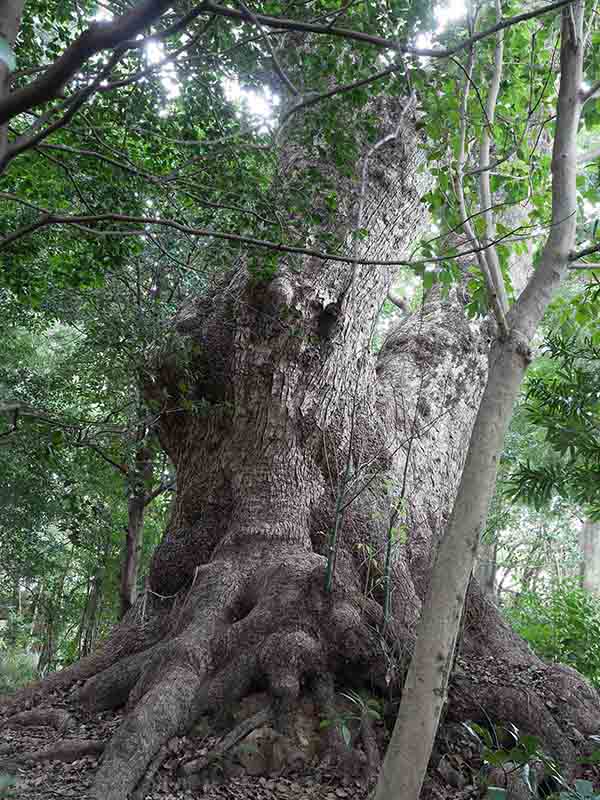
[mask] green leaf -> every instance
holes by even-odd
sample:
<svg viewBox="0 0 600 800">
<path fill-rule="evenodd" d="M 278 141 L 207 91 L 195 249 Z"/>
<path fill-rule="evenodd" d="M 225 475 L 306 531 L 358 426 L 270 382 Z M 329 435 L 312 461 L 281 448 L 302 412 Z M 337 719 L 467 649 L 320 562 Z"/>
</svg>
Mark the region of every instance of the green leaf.
<svg viewBox="0 0 600 800">
<path fill-rule="evenodd" d="M 432 288 L 432 287 L 436 282 L 436 273 L 431 270 L 424 272 L 423 279 L 423 289 L 426 291 Z"/>
<path fill-rule="evenodd" d="M 493 750 L 486 749 L 484 752 L 484 758 L 491 766 L 502 766 L 513 760 L 513 752 L 508 750 L 502 749 L 493 751 Z"/>
<path fill-rule="evenodd" d="M 575 792 L 582 797 L 593 797 L 594 794 L 593 783 L 587 780 L 577 779 L 575 782 Z"/>
<path fill-rule="evenodd" d="M 489 786 L 485 796 L 485 800 L 506 800 L 507 794 L 507 790 L 501 787 Z"/>
<path fill-rule="evenodd" d="M 349 728 L 345 722 L 341 722 L 341 734 L 345 744 L 349 748 L 351 744 L 351 733 Z"/>
</svg>

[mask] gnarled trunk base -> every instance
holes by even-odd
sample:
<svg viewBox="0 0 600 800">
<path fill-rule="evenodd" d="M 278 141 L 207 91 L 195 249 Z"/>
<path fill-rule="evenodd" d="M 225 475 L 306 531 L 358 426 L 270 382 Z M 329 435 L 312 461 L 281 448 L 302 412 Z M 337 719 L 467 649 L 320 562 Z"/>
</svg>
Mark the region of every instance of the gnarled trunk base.
<svg viewBox="0 0 600 800">
<path fill-rule="evenodd" d="M 381 607 L 339 579 L 330 595 L 324 591 L 324 558 L 295 549 L 258 548 L 229 559 L 224 557 L 203 569 L 164 615 L 164 635 L 148 647 L 133 653 L 141 639 L 132 640 L 131 654 L 124 653 L 109 667 L 91 675 L 72 698 L 85 705 L 91 715 L 127 704 L 127 714 L 107 746 L 95 777 L 91 797 L 123 800 L 134 793 L 158 755 L 162 764 L 168 742 L 189 732 L 198 720 L 210 713 L 226 720 L 230 711 L 232 735 L 221 743 L 220 759 L 245 736 L 249 736 L 246 761 L 238 748 L 237 759 L 250 774 L 269 772 L 303 769 L 315 757 L 334 756 L 337 771 L 353 771 L 352 778 L 368 778 L 377 767 L 373 718 L 335 691 L 355 689 L 392 702 L 397 700 L 411 640 L 392 626 L 382 633 Z M 594 690 L 571 668 L 545 665 L 508 629 L 496 609 L 473 587 L 465 623 L 463 646 L 455 668 L 446 721 L 509 722 L 539 737 L 549 755 L 556 759 L 567 778 L 571 778 L 586 738 L 600 731 L 600 703 Z M 46 709 L 56 694 L 57 678 L 52 676 L 34 689 L 21 691 L 3 708 L 8 726 L 34 717 L 15 716 L 19 708 L 39 700 Z M 177 766 L 182 783 L 206 779 L 212 758 L 199 759 L 188 752 Z M 255 696 L 255 713 L 236 722 L 236 710 L 247 696 Z M 55 724 L 45 712 L 36 719 Z M 349 743 L 355 753 L 345 762 Z M 68 725 L 66 737 L 79 735 Z M 109 639 L 103 650 L 110 650 L 114 643 Z M 70 753 L 68 737 L 62 749 Z M 256 696 L 264 704 L 256 709 Z M 134 610 L 141 614 L 143 601 Z"/>
</svg>

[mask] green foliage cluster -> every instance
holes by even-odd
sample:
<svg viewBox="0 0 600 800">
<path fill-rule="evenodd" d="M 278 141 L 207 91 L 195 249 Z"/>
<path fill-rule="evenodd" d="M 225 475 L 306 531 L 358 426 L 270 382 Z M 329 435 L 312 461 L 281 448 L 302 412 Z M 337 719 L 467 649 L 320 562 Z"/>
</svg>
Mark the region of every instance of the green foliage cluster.
<svg viewBox="0 0 600 800">
<path fill-rule="evenodd" d="M 348 750 L 352 748 L 353 741 L 362 724 L 367 720 L 371 722 L 382 720 L 382 701 L 378 698 L 364 692 L 348 691 L 339 694 L 349 704 L 346 710 L 333 719 L 322 718 L 318 727 L 322 730 L 335 726 L 338 730 Z"/>
<path fill-rule="evenodd" d="M 11 775 L 0 773 L 0 798 L 7 798 L 16 796 L 15 793 L 16 791 L 17 781 L 15 777 Z"/>
<path fill-rule="evenodd" d="M 598 477 L 600 473 L 600 344 L 598 279 L 595 274 L 586 272 L 571 279 L 553 302 L 544 320 L 543 339 L 525 381 L 522 401 L 512 427 L 530 440 L 516 450 L 504 489 L 509 499 L 522 501 L 538 509 L 555 502 L 557 496 L 567 503 L 576 505 L 591 519 L 600 518 L 600 498 Z M 594 237 L 598 225 L 594 224 Z"/>
<path fill-rule="evenodd" d="M 10 693 L 33 681 L 37 676 L 34 662 L 30 654 L 25 653 L 21 650 L 7 648 L 4 651 L 0 650 L 0 696 Z"/>
<path fill-rule="evenodd" d="M 586 508 L 591 518 L 600 518 L 600 496 L 598 478 L 600 471 L 600 348 L 593 338 L 583 332 L 567 335 L 559 333 L 548 333 L 545 342 L 544 355 L 533 368 L 527 382 L 524 410 L 530 422 L 544 437 L 546 448 L 545 458 L 533 461 L 529 458 L 519 463 L 512 473 L 508 492 L 511 497 L 521 499 L 539 509 L 557 494 Z"/>
<path fill-rule="evenodd" d="M 150 366 L 172 342 L 165 323 L 174 313 L 179 294 L 174 292 L 175 277 L 153 261 L 143 258 L 114 272 L 100 287 L 75 288 L 54 285 L 38 309 L 27 308 L 10 292 L 4 289 L 0 325 L 0 403 L 18 409 L 0 418 L 0 500 L 3 510 L 0 526 L 0 605 L 11 605 L 18 616 L 6 630 L 5 641 L 14 650 L 35 648 L 40 654 L 40 667 L 45 671 L 71 662 L 81 656 L 81 648 L 106 634 L 118 616 L 118 587 L 123 537 L 128 523 L 128 499 L 131 492 L 152 492 L 168 477 L 169 466 L 155 439 L 148 435 L 154 479 L 150 485 L 139 486 L 134 467 L 140 427 L 148 428 L 155 416 L 140 401 L 141 384 L 150 373 Z M 163 528 L 169 495 L 159 495 L 146 509 L 141 566 L 143 570 Z M 202 284 L 203 276 L 176 282 L 177 293 L 191 284 Z"/>
<path fill-rule="evenodd" d="M 583 590 L 573 582 L 565 581 L 559 588 L 547 594 L 529 592 L 522 595 L 505 612 L 516 631 L 527 640 L 538 655 L 551 661 L 569 664 L 588 678 L 596 687 L 600 688 L 600 639 L 597 634 L 600 629 L 600 601 Z"/>
<path fill-rule="evenodd" d="M 477 739 L 481 744 L 484 763 L 487 767 L 500 767 L 507 777 L 512 773 L 518 773 L 531 798 L 542 797 L 552 800 L 597 800 L 600 796 L 595 794 L 592 781 L 577 779 L 571 786 L 562 773 L 560 766 L 542 748 L 540 737 L 521 733 L 514 724 L 486 726 L 466 721 L 463 725 L 473 738 Z M 485 789 L 484 800 L 506 800 L 509 796 L 509 790 L 502 787 L 488 785 Z M 596 750 L 590 756 L 580 759 L 580 763 L 598 764 L 600 760 L 600 751 Z M 543 780 L 539 780 L 536 770 L 531 767 L 543 765 Z M 503 746 L 501 742 L 511 741 L 508 746 Z M 484 787 L 486 783 L 485 775 L 482 775 Z"/>
</svg>

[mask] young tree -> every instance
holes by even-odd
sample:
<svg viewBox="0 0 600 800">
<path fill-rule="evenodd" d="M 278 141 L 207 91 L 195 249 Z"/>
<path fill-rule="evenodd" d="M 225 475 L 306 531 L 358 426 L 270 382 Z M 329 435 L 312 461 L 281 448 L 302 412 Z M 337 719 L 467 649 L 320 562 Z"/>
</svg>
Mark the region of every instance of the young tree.
<svg viewBox="0 0 600 800">
<path fill-rule="evenodd" d="M 504 281 L 494 243 L 496 232 L 489 208 L 491 204 L 489 185 L 489 130 L 484 130 L 480 152 L 480 198 L 485 227 L 480 266 L 487 280 L 500 333 L 491 351 L 488 379 L 473 430 L 465 464 L 449 524 L 439 548 L 426 602 L 422 612 L 414 654 L 404 688 L 398 719 L 379 780 L 376 797 L 381 800 L 397 796 L 418 800 L 446 696 L 469 578 L 475 562 L 478 544 L 494 489 L 498 459 L 522 379 L 530 360 L 530 343 L 546 309 L 565 276 L 576 247 L 577 179 L 577 136 L 583 103 L 591 96 L 583 88 L 583 69 L 585 45 L 584 4 L 576 1 L 563 11 L 560 41 L 560 81 L 552 158 L 552 207 L 551 230 L 541 253 L 538 265 L 521 296 L 509 312 Z M 503 35 L 501 31 L 497 36 L 494 65 L 486 110 L 488 119 L 492 124 L 503 68 Z M 460 203 L 462 193 L 459 155 L 457 190 Z M 466 220 L 464 201 L 460 212 Z M 499 18 L 502 10 L 497 2 L 496 8 Z"/>
<path fill-rule="evenodd" d="M 464 597 L 495 474 L 495 460 L 528 357 L 529 342 L 552 292 L 567 269 L 575 233 L 575 139 L 581 102 L 581 8 L 575 3 L 550 4 L 543 13 L 564 5 L 561 86 L 555 140 L 553 216 L 550 235 L 533 278 L 510 312 L 491 209 L 490 140 L 502 64 L 500 43 L 490 54 L 488 37 L 539 16 L 539 9 L 502 21 L 486 18 L 462 37 L 424 51 L 398 42 L 399 25 L 412 37 L 415 20 L 392 4 L 315 9 L 269 3 L 268 11 L 200 4 L 179 17 L 167 3 L 146 2 L 106 24 L 97 24 L 75 41 L 49 69 L 0 103 L 0 122 L 17 121 L 4 161 L 9 171 L 57 134 L 60 152 L 124 171 L 154 191 L 152 212 L 139 211 L 141 193 L 126 196 L 121 182 L 90 211 L 74 189 L 69 211 L 7 191 L 12 209 L 0 247 L 25 261 L 53 253 L 60 226 L 86 236 L 151 236 L 159 228 L 211 239 L 201 257 L 218 265 L 213 281 L 180 309 L 174 323 L 187 344 L 179 352 L 154 358 L 144 384 L 145 400 L 158 419 L 159 438 L 177 470 L 177 493 L 168 527 L 151 563 L 147 592 L 101 647 L 72 667 L 45 680 L 42 692 L 86 680 L 80 695 L 93 711 L 129 704 L 130 714 L 108 747 L 93 789 L 94 798 L 125 800 L 162 744 L 208 710 L 238 701 L 257 684 L 267 687 L 274 724 L 290 734 L 299 693 L 308 691 L 329 718 L 338 682 L 384 691 L 401 685 L 423 606 L 422 626 L 402 702 L 400 743 L 408 768 L 396 769 L 397 736 L 389 750 L 379 796 L 418 796 L 445 695 Z M 462 651 L 471 663 L 450 712 L 463 718 L 510 716 L 521 728 L 543 732 L 544 745 L 569 768 L 576 753 L 546 705 L 549 698 L 575 691 L 584 699 L 567 712 L 584 735 L 595 730 L 599 701 L 579 676 L 542 664 L 472 586 Z M 198 80 L 210 85 L 199 100 L 186 82 L 186 98 L 161 125 L 138 80 L 150 67 L 135 61 L 144 41 L 134 37 L 151 24 L 173 60 L 190 48 Z M 274 141 L 264 130 L 251 138 L 228 106 L 216 62 L 255 87 L 266 80 L 286 97 Z M 421 311 L 403 319 L 377 354 L 370 347 L 379 312 L 400 264 L 420 268 L 427 293 Z M 116 155 L 118 136 L 101 137 L 92 156 L 78 137 L 92 136 L 111 107 L 105 98 L 129 85 L 142 120 L 126 154 Z M 549 55 L 538 75 L 515 32 L 513 84 L 520 69 L 530 76 L 534 99 L 527 111 L 524 138 L 543 133 L 547 108 L 554 100 Z M 503 680 L 492 690 L 481 674 L 490 655 L 496 668 L 523 663 L 543 676 L 546 689 L 520 704 Z M 443 225 L 440 251 L 428 244 L 411 259 L 426 218 L 421 198 L 434 178 L 438 187 L 428 203 Z M 486 309 L 489 300 L 499 324 L 485 393 L 489 330 L 464 314 Z M 482 114 L 479 93 L 454 92 L 455 81 L 482 79 L 495 51 L 492 85 Z M 6 270 L 12 290 L 39 296 L 49 275 L 17 276 Z M 471 226 L 468 172 L 481 175 L 478 224 Z M 203 138 L 232 139 L 220 160 L 204 158 Z M 364 544 L 385 567 L 370 586 Z M 400 55 L 450 59 L 436 69 L 405 62 Z M 518 175 L 527 160 L 508 141 L 506 156 Z M 87 127 L 68 124 L 94 95 Z M 467 121 L 480 132 L 477 157 L 468 151 Z M 218 124 L 205 126 L 187 114 L 216 111 Z M 252 28 L 249 52 L 240 45 L 240 22 Z M 32 233 L 47 229 L 48 239 L 24 249 Z M 172 140 L 196 148 L 179 161 Z M 148 141 L 148 129 L 164 149 L 158 159 Z M 516 111 L 506 108 L 500 123 L 511 128 Z M 536 190 L 547 179 L 540 168 L 531 179 Z M 381 97 L 375 86 L 398 73 Z M 102 204 L 126 202 L 124 214 Z M 32 125 L 25 112 L 45 109 Z M 186 25 L 193 35 L 173 41 Z M 108 48 L 108 62 L 93 60 Z M 507 105 L 522 105 L 520 92 Z"/>
</svg>

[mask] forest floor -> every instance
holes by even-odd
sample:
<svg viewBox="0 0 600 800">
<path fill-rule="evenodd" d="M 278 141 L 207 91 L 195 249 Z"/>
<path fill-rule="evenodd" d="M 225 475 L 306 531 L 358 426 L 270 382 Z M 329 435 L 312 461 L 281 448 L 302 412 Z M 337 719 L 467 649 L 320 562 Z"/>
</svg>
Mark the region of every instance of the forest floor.
<svg viewBox="0 0 600 800">
<path fill-rule="evenodd" d="M 315 759 L 297 769 L 265 770 L 251 748 L 241 743 L 227 757 L 217 761 L 196 777 L 194 785 L 183 786 L 177 772 L 182 763 L 202 757 L 214 750 L 219 738 L 205 730 L 192 730 L 188 736 L 173 738 L 163 750 L 151 780 L 133 795 L 133 800 L 278 800 L 368 800 L 371 785 Z M 103 748 L 122 721 L 125 712 L 107 712 L 88 717 L 77 700 L 75 687 L 69 692 L 49 695 L 34 711 L 37 715 L 49 711 L 62 717 L 58 724 L 28 724 L 35 721 L 32 711 L 24 727 L 0 718 L 0 776 L 7 774 L 16 777 L 16 785 L 7 797 L 31 800 L 87 800 Z M 480 749 L 462 725 L 450 723 L 441 727 L 421 800 L 475 800 L 484 794 L 481 778 L 483 766 Z M 598 774 L 584 775 L 597 782 Z"/>
<path fill-rule="evenodd" d="M 75 688 L 70 692 L 49 695 L 34 711 L 41 714 L 51 710 L 63 715 L 63 725 L 36 724 L 16 725 L 0 717 L 0 775 L 13 775 L 17 782 L 9 797 L 31 800 L 86 800 L 101 756 L 101 751 L 123 719 L 124 712 L 107 712 L 88 717 L 76 700 Z M 195 797 L 210 800 L 364 800 L 369 796 L 369 785 L 315 759 L 295 771 L 289 768 L 266 774 L 250 774 L 262 771 L 252 763 L 252 752 L 244 759 L 243 743 L 236 748 L 243 764 L 232 755 L 225 764 L 214 763 L 211 768 L 197 776 L 196 785 L 185 788 L 176 774 L 180 764 L 211 752 L 219 738 L 193 730 L 188 736 L 171 739 L 162 756 L 162 762 L 144 792 L 136 796 L 148 800 L 190 800 Z M 428 781 L 427 796 L 433 800 L 469 800 L 479 793 L 462 775 L 461 764 L 466 764 L 464 753 L 457 759 L 446 755 L 447 766 L 435 771 L 434 777 Z M 52 749 L 57 755 L 57 747 L 61 750 L 59 758 L 49 758 Z M 459 766 L 458 772 L 452 765 Z"/>
</svg>

